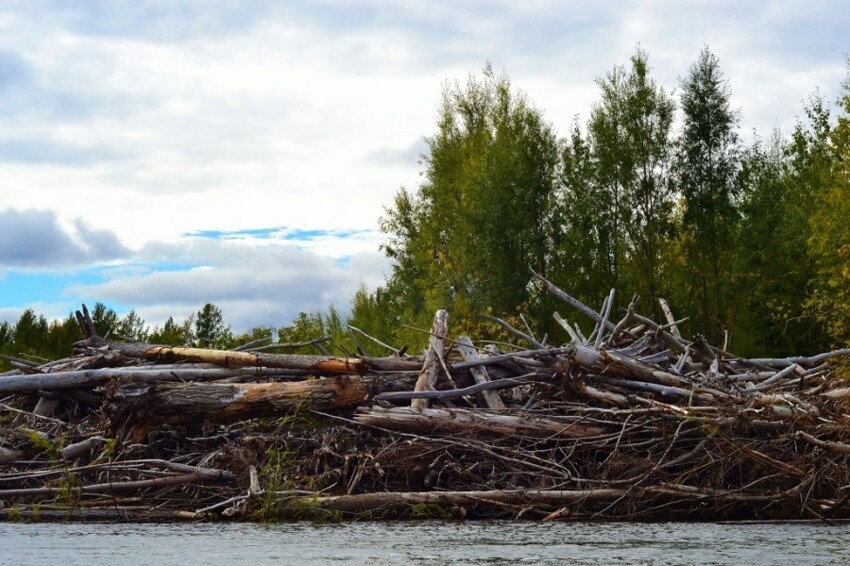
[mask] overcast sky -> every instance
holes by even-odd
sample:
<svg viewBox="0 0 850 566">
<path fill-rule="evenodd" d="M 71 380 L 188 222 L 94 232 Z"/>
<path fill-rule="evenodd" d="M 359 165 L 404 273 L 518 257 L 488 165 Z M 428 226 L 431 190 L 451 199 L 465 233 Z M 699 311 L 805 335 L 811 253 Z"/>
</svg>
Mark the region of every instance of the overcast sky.
<svg viewBox="0 0 850 566">
<path fill-rule="evenodd" d="M 182 319 L 209 302 L 219 305 L 234 330 L 286 325 L 297 313 L 335 304 L 344 309 L 358 284 L 375 287 L 390 269 L 379 252 L 378 220 L 400 186 L 418 187 L 423 137 L 433 134 L 442 86 L 480 71 L 487 61 L 510 77 L 563 137 L 576 115 L 583 124 L 599 94 L 594 80 L 627 61 L 638 45 L 648 52 L 653 77 L 668 90 L 674 90 L 705 44 L 720 58 L 746 138 L 754 128 L 766 138 L 776 126 L 788 133 L 815 88 L 834 101 L 845 73 L 850 6 L 846 1 L 538 1 L 470 2 L 286 1 L 3 0 L 0 4 L 0 319 L 14 321 L 27 306 L 50 317 L 64 317 L 81 303 L 101 301 L 123 314 L 133 308 L 150 324 L 160 324 L 169 314 Z"/>
</svg>

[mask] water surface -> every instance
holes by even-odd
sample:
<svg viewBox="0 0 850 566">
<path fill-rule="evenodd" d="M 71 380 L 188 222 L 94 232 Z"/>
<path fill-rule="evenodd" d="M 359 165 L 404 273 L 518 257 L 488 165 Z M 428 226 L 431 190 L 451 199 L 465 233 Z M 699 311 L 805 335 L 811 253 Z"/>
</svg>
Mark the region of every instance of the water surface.
<svg viewBox="0 0 850 566">
<path fill-rule="evenodd" d="M 0 565 L 57 564 L 61 566 L 175 564 L 187 565 L 244 564 L 584 564 L 728 564 L 752 566 L 780 564 L 850 564 L 850 526 L 753 524 L 733 525 L 664 523 L 642 524 L 619 523 L 445 522 L 311 524 L 305 523 L 267 525 L 222 523 L 174 524 L 28 524 L 0 523 Z"/>
</svg>

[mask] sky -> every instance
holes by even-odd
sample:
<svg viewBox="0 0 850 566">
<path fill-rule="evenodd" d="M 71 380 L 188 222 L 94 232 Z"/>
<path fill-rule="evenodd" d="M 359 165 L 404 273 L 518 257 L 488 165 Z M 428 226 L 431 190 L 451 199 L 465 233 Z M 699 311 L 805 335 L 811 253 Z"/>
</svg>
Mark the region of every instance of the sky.
<svg viewBox="0 0 850 566">
<path fill-rule="evenodd" d="M 380 252 L 379 220 L 399 188 L 420 186 L 425 137 L 435 134 L 439 99 L 446 85 L 464 82 L 489 62 L 538 108 L 560 136 L 566 136 L 574 120 L 585 123 L 600 92 L 594 81 L 628 60 L 638 46 L 648 52 L 652 78 L 673 94 L 705 45 L 718 57 L 740 116 L 741 135 L 769 137 L 774 128 L 789 133 L 815 89 L 833 102 L 846 75 L 850 5 L 845 0 L 699 1 L 462 1 L 348 1 L 0 0 L 0 319 L 14 323 L 26 307 L 51 318 L 63 318 L 83 303 L 102 302 L 122 314 L 134 309 L 149 325 L 160 325 L 169 315 L 180 321 L 210 302 L 218 305 L 235 332 L 261 325 L 283 327 L 301 311 L 312 312 L 332 304 L 344 310 L 360 284 L 372 289 L 383 282 L 392 267 Z"/>
</svg>

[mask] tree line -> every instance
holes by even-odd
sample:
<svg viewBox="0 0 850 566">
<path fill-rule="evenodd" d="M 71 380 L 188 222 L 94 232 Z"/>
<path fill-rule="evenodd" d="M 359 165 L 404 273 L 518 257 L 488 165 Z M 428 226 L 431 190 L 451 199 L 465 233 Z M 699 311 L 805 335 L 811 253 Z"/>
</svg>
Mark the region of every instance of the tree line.
<svg viewBox="0 0 850 566">
<path fill-rule="evenodd" d="M 234 333 L 225 322 L 222 310 L 214 304 L 207 303 L 198 311 L 179 321 L 170 316 L 162 326 L 150 326 L 133 310 L 122 316 L 102 303 L 96 303 L 90 314 L 98 335 L 114 340 L 206 348 L 231 349 L 262 339 L 270 339 L 279 344 L 299 344 L 325 336 L 335 354 L 350 355 L 358 354 L 358 342 L 347 326 L 347 320 L 331 305 L 324 311 L 310 313 L 302 312 L 287 325 L 282 327 L 258 326 L 245 333 Z M 40 363 L 70 356 L 73 343 L 83 339 L 76 317 L 72 314 L 62 320 L 48 321 L 44 315 L 39 315 L 32 309 L 26 309 L 15 324 L 4 321 L 0 325 L 0 369 L 11 369 L 14 359 Z M 291 352 L 316 352 L 308 345 L 291 347 Z"/>
<path fill-rule="evenodd" d="M 576 119 L 565 137 L 559 137 L 537 107 L 488 64 L 480 76 L 444 85 L 435 134 L 426 138 L 428 150 L 421 158 L 423 180 L 415 192 L 401 188 L 379 223 L 387 238 L 382 250 L 392 261 L 392 272 L 384 286 L 356 291 L 345 318 L 334 308 L 299 316 L 282 329 L 261 326 L 234 336 L 218 307 L 209 303 L 192 316 L 151 329 L 132 311 L 123 317 L 99 303 L 92 314 L 99 332 L 118 338 L 179 345 L 230 348 L 273 333 L 284 344 L 330 335 L 341 354 L 366 350 L 347 324 L 395 346 L 424 344 L 434 311 L 443 307 L 451 313 L 453 332 L 505 338 L 483 314 L 504 317 L 539 335 L 561 336 L 551 317 L 557 306 L 531 282 L 535 271 L 590 305 L 598 306 L 614 287 L 620 309 L 639 296 L 638 309 L 659 318 L 659 298 L 665 298 L 677 316 L 688 317 L 682 330 L 745 355 L 807 354 L 850 342 L 850 78 L 846 80 L 835 108 L 815 90 L 789 136 L 776 131 L 745 144 L 739 135 L 741 113 L 730 106 L 731 89 L 714 54 L 706 46 L 672 93 L 653 80 L 647 52 L 637 49 L 627 64 L 616 66 L 596 81 L 600 92 L 586 123 Z M 50 322 L 28 309 L 16 324 L 0 324 L 0 354 L 63 357 L 79 334 L 74 318 Z"/>
<path fill-rule="evenodd" d="M 526 322 L 539 335 L 560 332 L 550 317 L 554 307 L 531 281 L 534 270 L 589 304 L 599 307 L 611 288 L 616 288 L 621 309 L 637 294 L 640 310 L 658 316 L 659 298 L 666 298 L 676 316 L 689 317 L 684 330 L 744 354 L 809 353 L 850 341 L 850 122 L 850 82 L 845 82 L 836 113 L 816 90 L 788 137 L 777 131 L 744 144 L 739 134 L 741 114 L 730 105 L 731 90 L 717 58 L 706 46 L 672 93 L 653 80 L 647 53 L 638 48 L 626 65 L 618 65 L 596 81 L 600 93 L 585 124 L 576 119 L 565 138 L 559 137 L 526 95 L 512 88 L 509 78 L 485 67 L 482 76 L 445 86 L 435 134 L 427 138 L 428 153 L 422 157 L 424 179 L 415 192 L 401 189 L 381 222 L 389 241 L 383 249 L 395 264 L 388 283 L 368 297 L 381 317 L 368 327 L 386 340 L 398 339 L 407 333 L 400 323 L 427 328 L 430 315 L 436 308 L 449 308 L 456 325 L 482 328 L 480 313 L 515 314 L 521 326 Z"/>
</svg>

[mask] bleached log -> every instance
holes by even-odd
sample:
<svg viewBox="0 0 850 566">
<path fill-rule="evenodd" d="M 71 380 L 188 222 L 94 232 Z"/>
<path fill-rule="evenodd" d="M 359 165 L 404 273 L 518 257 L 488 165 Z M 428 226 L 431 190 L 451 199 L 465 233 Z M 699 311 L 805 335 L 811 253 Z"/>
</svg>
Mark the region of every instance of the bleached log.
<svg viewBox="0 0 850 566">
<path fill-rule="evenodd" d="M 683 339 L 677 325 L 677 322 L 666 300 L 666 299 L 659 297 L 658 300 L 664 315 L 667 320 L 667 325 L 669 328 L 672 335 L 679 340 Z"/>
<path fill-rule="evenodd" d="M 418 392 L 422 391 L 433 390 L 435 386 L 441 369 L 444 363 L 443 358 L 445 346 L 445 340 L 448 330 L 448 313 L 441 309 L 436 312 L 429 339 L 429 347 L 425 357 L 419 377 L 415 385 L 414 391 Z M 413 399 L 410 406 L 415 409 L 425 409 L 428 405 L 428 399 Z"/>
<path fill-rule="evenodd" d="M 472 341 L 468 336 L 462 336 L 456 343 L 456 347 L 465 361 L 474 361 L 480 358 L 479 354 Z M 500 410 L 506 408 L 498 394 L 494 391 L 490 390 L 480 392 L 480 396 L 488 408 Z M 479 384 L 489 383 L 490 379 L 489 375 L 485 367 L 471 367 L 470 371 L 476 383 Z"/>
<path fill-rule="evenodd" d="M 10 489 L 0 489 L 0 498 L 28 498 L 67 494 L 79 494 L 98 493 L 117 494 L 156 488 L 193 483 L 224 482 L 232 480 L 232 474 L 223 470 L 199 469 L 191 473 L 171 475 L 152 479 L 120 482 L 112 482 L 99 484 L 79 486 L 70 488 L 66 486 Z"/>
<path fill-rule="evenodd" d="M 430 408 L 416 409 L 404 407 L 389 408 L 373 407 L 369 412 L 356 414 L 354 420 L 359 423 L 402 432 L 432 434 L 482 434 L 551 437 L 583 438 L 597 436 L 606 432 L 602 428 L 575 422 L 535 417 L 488 413 L 461 409 L 438 409 Z"/>
<path fill-rule="evenodd" d="M 158 383 L 118 387 L 110 393 L 105 408 L 114 425 L 118 425 L 130 416 L 141 424 L 154 423 L 201 423 L 207 420 L 218 422 L 231 422 L 247 419 L 285 415 L 295 410 L 312 410 L 331 411 L 352 408 L 366 400 L 369 390 L 365 379 L 355 376 L 340 376 L 333 378 L 314 379 L 295 382 L 250 383 L 242 384 L 200 383 Z"/>
<path fill-rule="evenodd" d="M 309 508 L 353 514 L 395 509 L 425 504 L 448 508 L 462 506 L 466 507 L 480 505 L 495 507 L 503 506 L 512 510 L 537 505 L 546 505 L 560 507 L 569 505 L 580 506 L 612 502 L 620 500 L 641 501 L 662 498 L 666 499 L 755 504 L 766 504 L 772 502 L 792 500 L 799 495 L 792 490 L 775 493 L 748 493 L 737 490 L 725 490 L 705 488 L 692 488 L 683 485 L 670 484 L 662 486 L 650 486 L 639 488 L 612 488 L 565 490 L 517 490 L 386 492 L 333 496 L 316 496 L 288 497 L 280 502 L 283 511 L 290 507 L 299 510 Z"/>
</svg>

